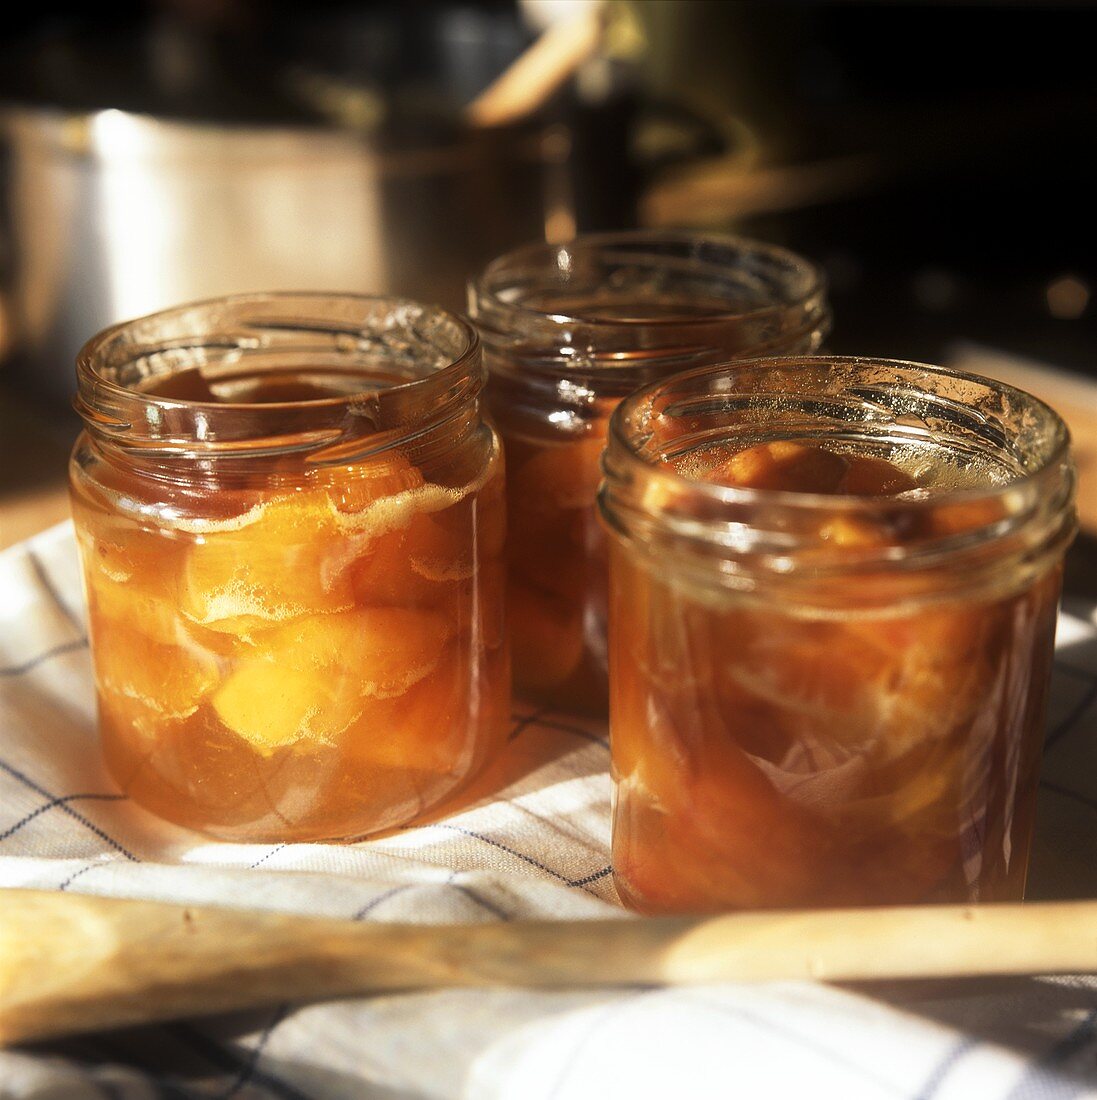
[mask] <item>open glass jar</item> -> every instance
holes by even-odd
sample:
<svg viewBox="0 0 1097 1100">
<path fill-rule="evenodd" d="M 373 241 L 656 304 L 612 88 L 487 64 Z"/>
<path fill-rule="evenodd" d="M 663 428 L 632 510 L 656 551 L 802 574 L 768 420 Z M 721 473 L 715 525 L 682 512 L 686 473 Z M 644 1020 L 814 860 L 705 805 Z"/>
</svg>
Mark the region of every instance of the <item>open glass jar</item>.
<svg viewBox="0 0 1097 1100">
<path fill-rule="evenodd" d="M 139 803 L 168 819 L 222 837 L 240 840 L 348 839 L 405 823 L 453 793 L 480 770 L 504 740 L 509 710 L 509 672 L 503 613 L 504 504 L 501 447 L 480 413 L 482 372 L 477 335 L 457 316 L 407 301 L 345 296 L 276 294 L 243 296 L 186 306 L 108 329 L 88 343 L 78 356 L 78 409 L 85 423 L 71 463 L 72 503 L 86 581 L 103 750 L 115 780 Z"/>
<path fill-rule="evenodd" d="M 988 380 L 904 362 L 806 357 L 706 368 L 646 387 L 620 405 L 611 424 L 601 509 L 611 533 L 611 736 L 615 794 L 613 849 L 618 889 L 630 905 L 650 912 L 1019 899 L 1024 892 L 1063 555 L 1075 528 L 1067 429 L 1051 409 L 1026 394 Z"/>
<path fill-rule="evenodd" d="M 566 245 L 536 245 L 497 258 L 469 288 L 469 311 L 481 332 L 489 376 L 489 408 L 506 448 L 508 469 L 508 590 L 516 688 L 528 698 L 563 709 L 605 713 L 607 699 L 605 542 L 594 508 L 609 417 L 620 400 L 645 382 L 705 363 L 770 354 L 806 353 L 818 349 L 829 325 L 824 279 L 814 266 L 786 250 L 747 240 L 666 233 L 626 233 L 581 237 Z"/>
</svg>

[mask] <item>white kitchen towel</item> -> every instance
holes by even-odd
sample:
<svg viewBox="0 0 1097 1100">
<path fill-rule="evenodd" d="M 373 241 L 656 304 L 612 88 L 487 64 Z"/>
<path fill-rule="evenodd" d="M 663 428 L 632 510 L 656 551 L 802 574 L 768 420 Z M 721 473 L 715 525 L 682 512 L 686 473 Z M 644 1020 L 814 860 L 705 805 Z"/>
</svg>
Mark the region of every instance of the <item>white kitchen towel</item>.
<svg viewBox="0 0 1097 1100">
<path fill-rule="evenodd" d="M 588 1097 L 799 1097 L 1032 1100 L 1097 1095 L 1097 980 L 1078 977 L 840 988 L 808 983 L 608 992 L 547 993 L 519 990 L 435 992 L 334 1002 L 98 1035 L 47 1046 L 0 1051 L 0 1098 L 173 1097 L 571 1100 Z M 508 749 L 485 788 L 496 793 L 441 821 L 354 845 L 250 845 L 221 843 L 161 822 L 114 789 L 99 760 L 81 588 L 71 527 L 65 524 L 0 555 L 0 886 L 247 906 L 361 920 L 435 922 L 621 916 L 610 877 L 608 748 L 604 726 L 518 706 Z M 1061 619 L 1031 892 L 1042 897 L 1097 897 L 1097 639 L 1092 606 L 1068 606 Z"/>
</svg>

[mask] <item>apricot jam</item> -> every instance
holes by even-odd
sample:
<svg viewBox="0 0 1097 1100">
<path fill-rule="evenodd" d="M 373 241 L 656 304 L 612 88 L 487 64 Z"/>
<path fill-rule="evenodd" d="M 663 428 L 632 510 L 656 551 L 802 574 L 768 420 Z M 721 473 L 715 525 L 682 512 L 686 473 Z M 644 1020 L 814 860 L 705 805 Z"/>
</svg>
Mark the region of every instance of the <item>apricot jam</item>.
<svg viewBox="0 0 1097 1100">
<path fill-rule="evenodd" d="M 255 295 L 185 307 L 109 330 L 88 343 L 78 359 L 79 407 L 86 423 L 71 464 L 73 509 L 86 582 L 103 751 L 116 782 L 139 804 L 176 823 L 236 840 L 346 840 L 405 823 L 447 798 L 478 773 L 504 740 L 509 708 L 509 668 L 503 616 L 504 503 L 501 447 L 480 416 L 481 367 L 476 334 L 455 316 L 404 301 L 302 295 Z"/>
<path fill-rule="evenodd" d="M 1018 390 L 936 368 L 883 361 L 806 358 L 707 368 L 651 385 L 624 402 L 613 418 L 601 508 L 611 532 L 610 632 L 612 765 L 615 784 L 613 855 L 617 887 L 627 904 L 646 912 L 1006 900 L 1022 897 L 1032 828 L 1063 553 L 1073 533 L 1073 479 L 1065 427 L 1050 409 Z"/>
<path fill-rule="evenodd" d="M 497 259 L 469 288 L 470 313 L 481 331 L 489 375 L 489 405 L 507 453 L 509 518 L 508 589 L 516 690 L 532 700 L 561 709 L 605 714 L 607 703 L 606 603 L 606 545 L 594 508 L 608 421 L 619 400 L 643 383 L 699 364 L 746 356 L 817 349 L 829 322 L 821 274 L 796 255 L 760 243 L 726 238 L 644 233 L 582 237 L 566 245 L 526 248 Z"/>
</svg>

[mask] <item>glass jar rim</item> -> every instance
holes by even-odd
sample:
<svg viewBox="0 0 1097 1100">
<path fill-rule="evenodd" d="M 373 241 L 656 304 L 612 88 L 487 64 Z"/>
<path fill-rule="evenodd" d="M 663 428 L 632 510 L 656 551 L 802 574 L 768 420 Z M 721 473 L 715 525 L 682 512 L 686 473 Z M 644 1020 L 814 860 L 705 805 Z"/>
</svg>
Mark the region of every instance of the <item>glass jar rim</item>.
<svg viewBox="0 0 1097 1100">
<path fill-rule="evenodd" d="M 584 326 L 630 330 L 692 329 L 745 320 L 756 320 L 805 306 L 826 293 L 826 278 L 821 268 L 789 249 L 749 238 L 722 234 L 704 234 L 671 230 L 633 230 L 617 232 L 585 234 L 558 244 L 538 243 L 525 245 L 495 258 L 468 286 L 469 313 L 480 324 L 519 320 L 527 330 L 550 332 Z M 700 315 L 672 314 L 660 317 L 615 318 L 610 319 L 573 312 L 548 312 L 502 297 L 503 285 L 526 267 L 536 265 L 546 272 L 569 273 L 575 255 L 596 255 L 602 251 L 612 254 L 613 249 L 635 250 L 626 259 L 679 255 L 688 259 L 700 259 L 706 253 L 724 252 L 728 256 L 746 257 L 771 264 L 775 271 L 783 266 L 795 279 L 785 298 L 751 308 L 708 312 Z"/>
<path fill-rule="evenodd" d="M 726 486 L 685 476 L 669 465 L 657 467 L 643 456 L 628 431 L 627 426 L 643 406 L 662 391 L 693 381 L 725 375 L 742 378 L 768 371 L 840 367 L 893 369 L 923 373 L 932 376 L 952 379 L 984 387 L 991 392 L 1021 400 L 1035 412 L 1041 414 L 1052 431 L 1053 442 L 1038 466 L 1005 483 L 945 490 L 933 497 L 938 503 L 945 494 L 952 499 L 973 499 L 992 495 L 1038 477 L 1048 469 L 1066 458 L 1070 445 L 1069 430 L 1057 412 L 1046 403 L 1028 392 L 992 378 L 942 366 L 904 360 L 862 356 L 812 355 L 757 358 L 702 366 L 651 382 L 635 390 L 621 402 L 610 419 L 607 447 L 613 448 L 629 462 L 657 472 L 671 482 L 719 500 L 746 502 L 779 499 L 792 505 L 861 508 L 879 507 L 882 498 Z M 915 505 L 928 498 L 919 498 L 908 502 Z"/>
<path fill-rule="evenodd" d="M 1074 474 L 1066 425 L 1044 401 L 1005 383 L 945 367 L 868 357 L 794 356 L 729 362 L 697 368 L 641 387 L 620 404 L 611 418 L 599 501 L 602 517 L 619 538 L 664 561 L 674 558 L 699 583 L 748 588 L 764 580 L 823 603 L 851 590 L 844 585 L 827 592 L 824 577 L 904 577 L 911 594 L 930 572 L 938 579 L 933 597 L 1000 584 L 1002 562 L 1017 562 L 1016 577 L 1027 576 L 1061 556 L 1074 533 Z M 919 449 L 949 443 L 951 454 L 966 464 L 987 463 L 986 484 L 957 484 L 894 495 L 835 495 L 719 485 L 680 473 L 667 458 L 734 440 L 736 427 L 748 446 L 763 441 L 837 439 L 847 448 L 854 442 Z M 672 415 L 685 425 L 681 433 L 651 443 L 650 414 L 677 397 Z M 883 536 L 846 543 L 835 539 L 833 522 L 868 523 Z M 797 370 L 818 383 L 817 389 L 795 385 Z M 861 595 L 878 590 L 873 580 Z M 934 514 L 952 522 L 933 523 Z"/>
<path fill-rule="evenodd" d="M 359 429 L 380 409 L 397 403 L 424 408 L 475 399 L 483 385 L 479 335 L 463 317 L 443 308 L 400 297 L 333 292 L 274 291 L 237 294 L 192 302 L 114 324 L 89 339 L 77 354 L 75 407 L 92 434 L 121 444 L 138 441 L 170 442 L 161 429 L 170 420 L 175 431 L 193 421 L 194 438 L 174 441 L 179 444 L 244 446 L 276 422 L 279 437 L 295 431 L 329 436 L 354 421 Z M 196 401 L 143 391 L 116 378 L 117 372 L 168 357 L 173 362 L 156 373 L 169 374 L 216 359 L 257 353 L 299 355 L 307 351 L 352 363 L 389 358 L 409 366 L 421 350 L 433 350 L 433 364 L 420 374 L 382 387 L 312 399 L 262 402 Z M 295 348 L 286 339 L 294 333 L 328 339 L 326 348 Z M 433 342 L 421 324 L 444 330 L 451 347 Z M 370 319 L 382 326 L 371 331 Z"/>
</svg>

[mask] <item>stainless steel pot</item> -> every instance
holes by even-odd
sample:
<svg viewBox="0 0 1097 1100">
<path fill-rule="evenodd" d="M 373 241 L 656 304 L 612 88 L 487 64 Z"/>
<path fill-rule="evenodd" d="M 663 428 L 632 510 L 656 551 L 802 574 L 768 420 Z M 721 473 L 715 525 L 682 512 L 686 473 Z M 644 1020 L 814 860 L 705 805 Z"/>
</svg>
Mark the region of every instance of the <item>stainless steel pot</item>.
<svg viewBox="0 0 1097 1100">
<path fill-rule="evenodd" d="M 460 308 L 466 276 L 502 250 L 545 236 L 547 216 L 567 228 L 566 136 L 534 127 L 517 131 L 461 131 L 445 142 L 392 151 L 338 129 L 245 127 L 172 121 L 112 109 L 79 114 L 39 108 L 0 108 L 0 128 L 6 149 L 0 186 L 0 357 L 39 391 L 64 400 L 71 394 L 73 356 L 85 339 L 108 324 L 181 302 L 235 292 L 288 289 L 397 293 Z"/>
</svg>

